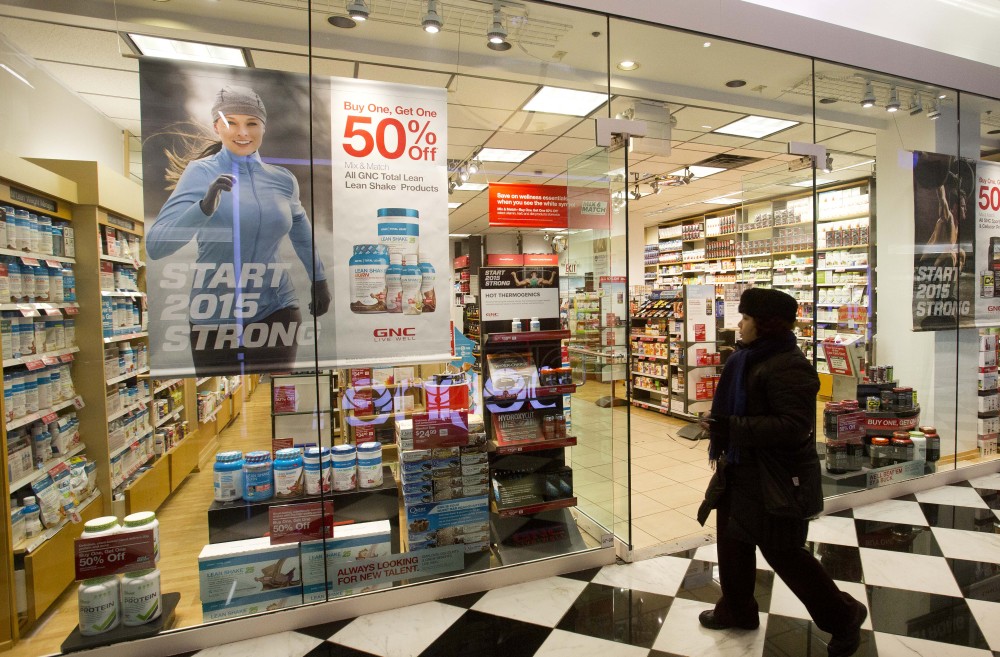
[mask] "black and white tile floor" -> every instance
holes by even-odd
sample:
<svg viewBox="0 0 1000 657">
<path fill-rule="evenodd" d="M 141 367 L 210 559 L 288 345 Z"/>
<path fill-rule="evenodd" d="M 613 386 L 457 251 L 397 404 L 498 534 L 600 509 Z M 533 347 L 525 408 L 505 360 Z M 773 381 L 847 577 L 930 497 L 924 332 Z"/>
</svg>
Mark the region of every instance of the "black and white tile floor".
<svg viewBox="0 0 1000 657">
<path fill-rule="evenodd" d="M 711 607 L 720 595 L 714 544 L 687 552 L 581 572 L 365 616 L 199 651 L 197 657 L 241 657 L 250 653 L 272 657 L 330 657 L 351 656 L 414 657 L 473 655 L 480 657 L 675 657 L 679 656 L 824 657 L 829 636 L 812 625 L 803 607 L 759 557 L 756 590 L 762 624 L 757 631 L 707 631 L 698 625 L 697 614 Z M 871 613 L 863 628 L 859 657 L 1000 657 L 1000 473 L 869 505 L 822 518 L 811 525 L 808 545 L 843 589 L 867 605 Z"/>
</svg>

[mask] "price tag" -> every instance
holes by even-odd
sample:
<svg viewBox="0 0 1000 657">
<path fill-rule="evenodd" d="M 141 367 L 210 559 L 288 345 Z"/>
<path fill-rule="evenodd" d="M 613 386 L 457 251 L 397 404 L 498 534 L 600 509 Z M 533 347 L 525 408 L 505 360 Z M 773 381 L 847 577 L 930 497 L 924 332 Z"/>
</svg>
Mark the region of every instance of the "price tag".
<svg viewBox="0 0 1000 657">
<path fill-rule="evenodd" d="M 78 306 L 68 306 L 65 310 L 67 315 L 74 315 L 78 314 L 79 309 Z"/>
<path fill-rule="evenodd" d="M 468 446 L 468 424 L 467 411 L 441 411 L 413 415 L 413 443 L 415 449 L 428 449 L 440 447 Z"/>
<path fill-rule="evenodd" d="M 152 568 L 154 564 L 154 530 L 147 530 L 92 538 L 77 538 L 74 545 L 75 559 L 75 579 L 80 580 Z"/>
<path fill-rule="evenodd" d="M 53 365 L 59 362 L 57 358 L 53 356 L 46 356 L 42 358 L 42 362 L 46 365 Z"/>
<path fill-rule="evenodd" d="M 58 359 L 60 362 L 67 363 L 71 362 L 75 359 L 74 358 L 72 354 L 61 354 Z"/>
<path fill-rule="evenodd" d="M 270 544 L 273 545 L 299 542 L 333 537 L 333 501 L 321 502 L 313 502 L 269 507 Z"/>
<path fill-rule="evenodd" d="M 132 262 L 133 266 L 138 269 L 144 265 L 144 263 L 143 263 L 137 259 L 132 258 Z"/>
<path fill-rule="evenodd" d="M 23 304 L 17 304 L 18 309 L 23 317 L 36 317 L 40 316 L 40 314 L 35 306 L 31 304 L 21 303 Z"/>
<path fill-rule="evenodd" d="M 33 371 L 41 369 L 45 367 L 45 364 L 43 360 L 32 360 L 24 362 L 28 370 Z"/>
<path fill-rule="evenodd" d="M 53 260 L 45 260 L 45 261 L 47 265 L 48 266 L 52 268 L 62 268 L 63 264 L 61 262 Z"/>
<path fill-rule="evenodd" d="M 62 314 L 60 310 L 56 308 L 50 308 L 52 307 L 44 309 L 45 314 L 49 316 L 61 316 Z"/>
<path fill-rule="evenodd" d="M 50 412 L 41 418 L 42 422 L 47 425 L 57 420 L 59 416 L 54 412 Z"/>
<path fill-rule="evenodd" d="M 81 396 L 77 395 L 73 400 L 73 404 L 76 409 L 82 409 L 85 405 L 84 401 Z"/>
<path fill-rule="evenodd" d="M 21 257 L 21 261 L 26 265 L 36 267 L 40 265 L 39 259 L 25 257 Z"/>
</svg>

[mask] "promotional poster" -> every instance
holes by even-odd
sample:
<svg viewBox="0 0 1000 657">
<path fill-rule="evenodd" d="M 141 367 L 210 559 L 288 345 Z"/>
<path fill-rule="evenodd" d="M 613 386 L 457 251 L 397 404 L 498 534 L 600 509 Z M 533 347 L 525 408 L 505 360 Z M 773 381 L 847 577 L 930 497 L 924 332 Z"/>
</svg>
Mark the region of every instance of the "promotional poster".
<svg viewBox="0 0 1000 657">
<path fill-rule="evenodd" d="M 913 326 L 915 331 L 946 330 L 961 327 L 996 325 L 1000 312 L 987 310 L 991 304 L 984 295 L 983 281 L 993 279 L 985 265 L 986 246 L 990 244 L 990 233 L 1000 234 L 988 228 L 997 212 L 975 204 L 973 191 L 981 186 L 977 181 L 977 169 L 988 163 L 980 163 L 943 154 L 917 151 L 913 153 L 914 227 Z M 980 273 L 978 284 L 973 285 L 976 272 Z M 1000 208 L 1000 188 L 996 198 Z"/>
<path fill-rule="evenodd" d="M 195 376 L 320 369 L 362 363 L 431 361 L 451 358 L 448 314 L 437 310 L 438 271 L 448 272 L 446 155 L 436 144 L 446 142 L 445 90 L 257 70 L 147 59 L 140 60 L 140 80 L 151 372 L 155 376 Z"/>
<path fill-rule="evenodd" d="M 538 266 L 534 267 L 484 267 L 480 269 L 480 304 L 483 330 L 487 333 L 500 332 L 527 332 L 533 330 L 559 330 L 559 287 L 557 266 Z M 532 329 L 530 323 L 533 317 L 538 319 L 538 328 Z M 512 323 L 516 319 L 519 328 L 515 331 Z"/>
</svg>

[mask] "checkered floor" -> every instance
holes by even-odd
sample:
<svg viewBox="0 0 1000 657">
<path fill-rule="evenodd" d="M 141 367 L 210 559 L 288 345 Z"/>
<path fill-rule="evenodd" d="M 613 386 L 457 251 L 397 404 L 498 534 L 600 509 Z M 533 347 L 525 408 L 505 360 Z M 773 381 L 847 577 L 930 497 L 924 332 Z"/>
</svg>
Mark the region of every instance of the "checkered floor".
<svg viewBox="0 0 1000 657">
<path fill-rule="evenodd" d="M 317 626 L 200 651 L 198 657 L 241 657 L 250 653 L 272 657 L 332 657 L 347 656 L 419 657 L 465 655 L 509 657 L 605 657 L 750 656 L 782 657 L 825 656 L 828 635 L 812 625 L 803 607 L 759 557 L 756 595 L 762 612 L 759 630 L 708 631 L 700 627 L 696 617 L 720 597 L 714 544 L 686 552 L 622 565 L 616 565 Z M 863 628 L 859 657 L 1000 657 L 1000 473 L 858 508 L 812 522 L 808 545 L 841 587 L 867 605 L 871 613 Z"/>
</svg>

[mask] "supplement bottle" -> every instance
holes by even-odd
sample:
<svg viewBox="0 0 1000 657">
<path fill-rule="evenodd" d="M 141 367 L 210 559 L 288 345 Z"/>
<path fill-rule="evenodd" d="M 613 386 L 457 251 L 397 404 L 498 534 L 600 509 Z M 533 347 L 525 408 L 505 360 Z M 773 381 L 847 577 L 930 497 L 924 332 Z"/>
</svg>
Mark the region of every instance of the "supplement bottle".
<svg viewBox="0 0 1000 657">
<path fill-rule="evenodd" d="M 121 621 L 120 592 L 118 578 L 113 576 L 84 580 L 78 590 L 79 628 L 81 635 L 86 636 L 98 635 L 116 628 Z"/>
<path fill-rule="evenodd" d="M 305 450 L 304 459 L 305 491 L 306 495 L 317 495 L 330 492 L 332 463 L 329 448 L 310 447 Z"/>
<path fill-rule="evenodd" d="M 378 224 L 377 230 L 379 243 L 387 248 L 389 255 L 396 254 L 402 256 L 409 253 L 419 253 L 419 213 L 416 209 L 400 208 L 381 208 L 377 210 Z"/>
<path fill-rule="evenodd" d="M 358 476 L 359 486 L 362 489 L 379 488 L 383 482 L 381 443 L 371 441 L 362 443 L 357 448 Z"/>
<path fill-rule="evenodd" d="M 932 463 L 940 460 L 940 438 L 934 426 L 920 426 L 919 429 L 924 435 L 926 440 L 926 461 Z"/>
<path fill-rule="evenodd" d="M 332 449 L 332 490 L 337 491 L 351 491 L 357 488 L 357 464 L 355 447 L 349 444 L 335 445 Z"/>
<path fill-rule="evenodd" d="M 426 256 L 420 255 L 419 264 L 421 275 L 421 282 L 420 289 L 422 297 L 422 313 L 434 312 L 436 309 L 436 293 L 434 287 L 436 279 L 436 272 L 432 264 Z"/>
<path fill-rule="evenodd" d="M 34 496 L 28 496 L 24 498 L 24 507 L 22 511 L 22 515 L 25 520 L 25 538 L 31 538 L 39 535 L 44 531 L 40 519 L 40 509 Z"/>
<path fill-rule="evenodd" d="M 151 569 L 127 573 L 123 577 L 121 583 L 122 609 L 121 608 L 122 624 L 126 626 L 136 626 L 145 624 L 159 618 L 162 611 L 161 606 L 160 573 L 159 569 Z"/>
<path fill-rule="evenodd" d="M 386 283 L 386 295 L 385 299 L 386 311 L 390 313 L 402 313 L 402 289 L 401 285 L 402 265 L 402 254 L 390 253 L 390 263 L 386 271 L 385 277 Z"/>
<path fill-rule="evenodd" d="M 214 467 L 214 499 L 219 502 L 228 502 L 242 499 L 244 487 L 243 480 L 243 469 L 244 463 L 242 451 L 228 451 L 217 453 Z M 159 444 L 162 451 L 162 436 Z"/>
<path fill-rule="evenodd" d="M 153 530 L 154 556 L 154 562 L 159 562 L 160 556 L 159 523 L 153 511 L 144 511 L 131 514 L 124 517 L 123 522 L 124 526 L 119 533 L 134 532 L 149 530 Z"/>
<path fill-rule="evenodd" d="M 254 451 L 246 454 L 243 470 L 244 484 L 243 498 L 249 502 L 270 500 L 274 493 L 271 456 L 269 451 Z"/>
<path fill-rule="evenodd" d="M 301 449 L 297 448 L 279 449 L 275 454 L 275 458 L 273 466 L 274 472 L 274 493 L 276 498 L 292 498 L 302 496 L 304 488 L 304 463 Z"/>
<path fill-rule="evenodd" d="M 422 308 L 421 285 L 421 276 L 420 269 L 416 254 L 406 254 L 403 258 L 400 280 L 402 295 L 402 311 L 404 315 L 420 315 Z"/>
<path fill-rule="evenodd" d="M 540 331 L 540 321 L 538 317 L 532 317 L 530 320 L 529 330 L 532 332 L 536 332 Z"/>
<path fill-rule="evenodd" d="M 350 308 L 353 313 L 378 313 L 386 311 L 386 273 L 389 266 L 389 255 L 385 245 L 362 244 L 354 246 L 354 253 L 349 261 L 350 277 Z"/>
</svg>

